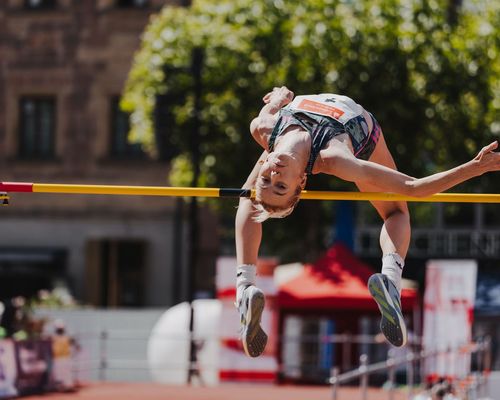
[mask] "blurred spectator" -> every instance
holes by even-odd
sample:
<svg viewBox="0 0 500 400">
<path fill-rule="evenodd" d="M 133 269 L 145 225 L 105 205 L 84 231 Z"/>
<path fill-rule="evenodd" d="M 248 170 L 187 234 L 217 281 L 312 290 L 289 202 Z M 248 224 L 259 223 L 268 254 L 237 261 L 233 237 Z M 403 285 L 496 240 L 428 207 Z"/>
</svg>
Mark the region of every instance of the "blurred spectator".
<svg viewBox="0 0 500 400">
<path fill-rule="evenodd" d="M 72 354 L 72 350 L 73 342 L 70 336 L 67 334 L 65 325 L 62 320 L 56 320 L 54 324 L 54 333 L 52 339 L 52 344 L 53 364 L 52 377 L 56 390 L 66 391 L 73 390 L 75 386 L 75 383 L 73 375 Z"/>
<path fill-rule="evenodd" d="M 435 385 L 434 385 L 431 390 L 431 399 L 434 400 L 443 400 L 447 394 L 447 389 L 448 391 L 447 385 L 444 383 L 439 383 Z"/>
<path fill-rule="evenodd" d="M 413 400 L 461 400 L 461 398 L 456 396 L 456 392 L 451 382 L 446 379 L 442 378 L 437 381 L 436 383 L 428 383 L 427 390 L 413 397 Z"/>
</svg>

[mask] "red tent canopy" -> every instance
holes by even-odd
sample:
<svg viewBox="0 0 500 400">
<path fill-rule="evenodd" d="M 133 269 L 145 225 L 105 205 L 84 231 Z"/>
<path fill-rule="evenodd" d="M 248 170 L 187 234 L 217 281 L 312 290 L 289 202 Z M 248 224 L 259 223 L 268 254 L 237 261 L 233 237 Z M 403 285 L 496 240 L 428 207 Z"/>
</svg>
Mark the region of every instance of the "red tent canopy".
<svg viewBox="0 0 500 400">
<path fill-rule="evenodd" d="M 376 310 L 377 306 L 369 293 L 366 285 L 369 278 L 374 272 L 371 268 L 358 259 L 344 246 L 340 244 L 335 244 L 314 265 L 305 265 L 304 270 L 296 277 L 279 287 L 278 302 L 281 308 L 312 309 L 347 309 Z M 404 310 L 411 310 L 417 301 L 417 291 L 412 289 L 402 289 L 402 305 Z"/>
</svg>

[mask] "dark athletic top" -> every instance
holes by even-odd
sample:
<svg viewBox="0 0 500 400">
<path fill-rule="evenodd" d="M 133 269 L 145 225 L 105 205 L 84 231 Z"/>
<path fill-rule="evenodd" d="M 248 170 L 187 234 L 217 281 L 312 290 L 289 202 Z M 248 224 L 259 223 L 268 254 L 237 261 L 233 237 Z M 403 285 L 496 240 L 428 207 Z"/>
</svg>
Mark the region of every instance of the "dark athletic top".
<svg viewBox="0 0 500 400">
<path fill-rule="evenodd" d="M 351 139 L 355 157 L 368 160 L 371 155 L 380 136 L 382 130 L 372 114 L 368 113 L 372 119 L 373 125 L 372 131 L 368 132 L 368 124 L 363 113 L 363 108 L 348 97 L 334 94 L 322 94 L 318 95 L 297 96 L 290 104 L 280 110 L 279 118 L 271 134 L 268 145 L 269 152 L 273 151 L 276 138 L 283 134 L 289 126 L 299 126 L 306 130 L 312 136 L 310 157 L 305 171 L 308 175 L 312 174 L 314 163 L 319 153 L 333 137 L 347 133 Z"/>
</svg>

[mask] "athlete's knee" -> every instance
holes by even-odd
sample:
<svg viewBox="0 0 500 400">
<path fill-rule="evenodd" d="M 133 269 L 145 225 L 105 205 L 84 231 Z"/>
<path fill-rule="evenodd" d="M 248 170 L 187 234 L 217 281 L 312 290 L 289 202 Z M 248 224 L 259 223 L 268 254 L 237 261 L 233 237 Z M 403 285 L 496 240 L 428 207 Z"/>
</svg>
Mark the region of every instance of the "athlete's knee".
<svg viewBox="0 0 500 400">
<path fill-rule="evenodd" d="M 410 216 L 408 208 L 406 206 L 399 206 L 395 207 L 390 210 L 388 210 L 384 217 L 384 221 L 393 220 L 397 220 L 399 224 L 400 223 L 406 224 L 410 225 Z"/>
</svg>

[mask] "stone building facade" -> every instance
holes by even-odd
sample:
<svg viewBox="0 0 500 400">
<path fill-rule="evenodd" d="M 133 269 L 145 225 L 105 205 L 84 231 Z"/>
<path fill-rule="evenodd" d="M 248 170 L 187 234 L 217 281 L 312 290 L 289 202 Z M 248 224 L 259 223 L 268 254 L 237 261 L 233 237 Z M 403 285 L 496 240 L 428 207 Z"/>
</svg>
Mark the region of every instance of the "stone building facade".
<svg viewBox="0 0 500 400">
<path fill-rule="evenodd" d="M 0 181 L 12 181 L 131 185 L 167 185 L 168 165 L 150 158 L 138 146 L 127 141 L 127 117 L 117 106 L 134 54 L 140 44 L 140 36 L 152 15 L 167 3 L 183 7 L 182 1 L 168 0 L 5 0 L 0 3 Z M 30 295 L 43 288 L 66 287 L 83 303 L 101 306 L 169 306 L 183 297 L 182 272 L 185 268 L 186 228 L 180 235 L 175 225 L 176 201 L 170 198 L 75 195 L 17 195 L 11 197 L 11 206 L 0 209 L 0 298 L 19 294 Z M 216 239 L 202 240 L 200 262 L 209 263 L 202 254 L 215 254 Z M 212 234 L 201 236 L 213 238 L 213 220 L 203 214 Z"/>
</svg>

